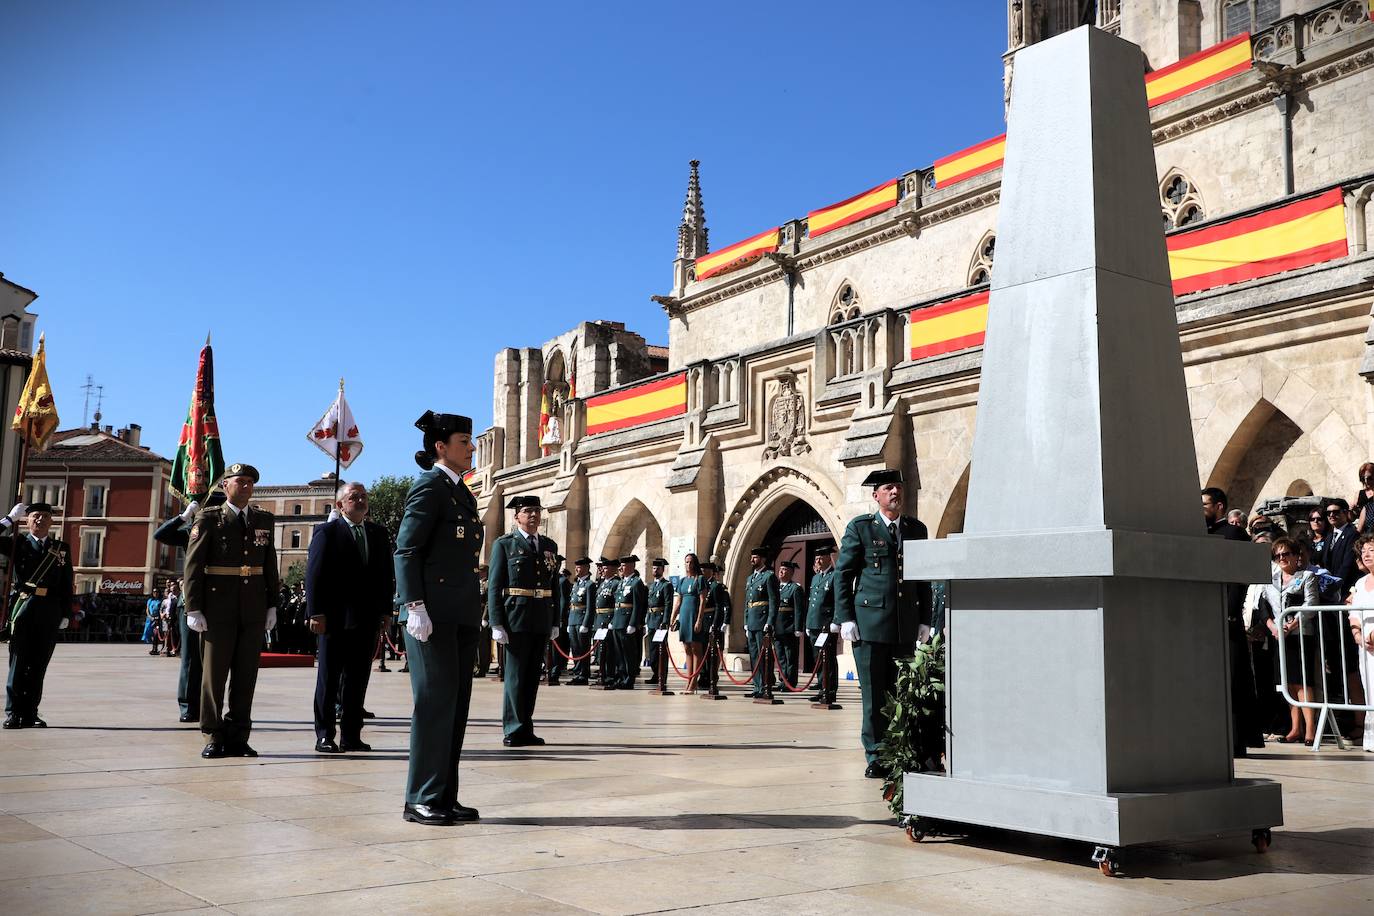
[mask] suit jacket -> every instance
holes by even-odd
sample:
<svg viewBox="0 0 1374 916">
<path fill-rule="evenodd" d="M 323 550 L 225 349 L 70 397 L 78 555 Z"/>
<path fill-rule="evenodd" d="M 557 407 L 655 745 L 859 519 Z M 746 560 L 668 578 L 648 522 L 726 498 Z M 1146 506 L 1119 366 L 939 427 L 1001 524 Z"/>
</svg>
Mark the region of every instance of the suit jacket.
<svg viewBox="0 0 1374 916">
<path fill-rule="evenodd" d="M 11 581 L 12 597 L 24 592 L 32 597 L 24 616 L 44 617 L 44 624 L 56 628 L 62 619 L 70 618 L 74 584 L 70 546 L 58 539 L 49 535 L 45 547 L 40 547 L 27 532 L 18 531 L 15 525 L 11 524 L 3 527 L 8 536 L 0 537 L 0 552 L 12 558 L 13 570 Z M 36 576 L 51 554 L 52 561 L 40 577 Z"/>
<path fill-rule="evenodd" d="M 310 543 L 304 580 L 308 612 L 313 617 L 325 617 L 327 633 L 357 628 L 375 631 L 383 616 L 390 612 L 395 588 L 394 565 L 392 561 L 388 534 L 381 525 L 364 520 L 363 525 L 367 546 L 367 558 L 365 563 L 350 524 L 346 518 L 341 517 L 316 527 Z"/>
<path fill-rule="evenodd" d="M 479 559 L 483 530 L 475 499 L 464 483 L 455 483 L 443 469 L 436 467 L 421 474 L 408 493 L 395 549 L 395 568 L 400 597 L 403 603 L 424 602 L 428 616 L 435 623 L 480 628 L 483 610 L 479 587 Z"/>
<path fill-rule="evenodd" d="M 873 513 L 855 517 L 847 526 L 842 540 L 834 578 L 835 602 L 835 623 L 857 622 L 861 641 L 915 645 L 920 624 L 930 625 L 931 617 L 930 583 L 907 581 L 902 578 L 900 546 L 890 535 L 886 524 L 880 524 Z M 899 516 L 900 541 L 919 540 L 928 538 L 926 526 L 914 517 Z"/>
<path fill-rule="evenodd" d="M 1320 561 L 1327 571 L 1341 579 L 1342 583 L 1342 594 L 1348 594 L 1349 590 L 1363 576 L 1358 568 L 1354 545 L 1359 536 L 1357 529 L 1349 524 L 1333 531 L 1328 537 Z"/>
<path fill-rule="evenodd" d="M 552 566 L 552 558 L 557 552 L 557 545 L 551 539 L 538 535 L 538 551 L 523 533 L 508 533 L 494 541 L 490 558 L 487 599 L 488 618 L 492 628 L 500 627 L 508 632 L 541 632 L 547 635 L 558 622 L 558 578 Z M 549 593 L 544 597 L 508 594 L 511 589 Z"/>
<path fill-rule="evenodd" d="M 278 567 L 274 544 L 275 521 L 272 513 L 250 506 L 241 511 L 242 520 L 224 504 L 200 509 L 192 524 L 184 571 L 186 608 L 188 612 L 203 612 L 212 623 L 215 619 L 265 619 L 267 608 L 277 606 L 280 587 Z M 245 568 L 261 570 L 247 575 L 233 575 L 225 571 Z"/>
<path fill-rule="evenodd" d="M 637 632 L 643 632 L 648 609 L 648 589 L 638 572 L 631 575 L 621 579 L 616 594 L 616 604 L 611 626 L 615 629 L 624 629 L 629 626 L 634 626 Z"/>
</svg>

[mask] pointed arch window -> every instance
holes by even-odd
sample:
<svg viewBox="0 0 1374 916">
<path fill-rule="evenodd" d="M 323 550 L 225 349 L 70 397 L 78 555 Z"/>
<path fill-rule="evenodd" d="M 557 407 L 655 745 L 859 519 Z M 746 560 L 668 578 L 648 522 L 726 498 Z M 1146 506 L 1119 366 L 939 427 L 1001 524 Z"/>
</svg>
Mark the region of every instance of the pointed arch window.
<svg viewBox="0 0 1374 916">
<path fill-rule="evenodd" d="M 1252 33 L 1268 28 L 1278 20 L 1281 10 L 1281 0 L 1222 0 L 1221 10 L 1222 40 L 1228 39 L 1247 31 Z"/>
<path fill-rule="evenodd" d="M 988 285 L 990 282 L 995 252 L 996 235 L 990 231 L 980 240 L 970 264 L 967 281 L 968 286 Z"/>
<path fill-rule="evenodd" d="M 1160 202 L 1163 221 L 1166 230 L 1178 228 L 1200 222 L 1205 219 L 1205 211 L 1201 197 L 1191 179 L 1179 169 L 1171 169 L 1160 183 Z"/>
<path fill-rule="evenodd" d="M 859 296 L 851 284 L 843 283 L 837 292 L 831 307 L 828 324 L 833 325 L 858 318 L 862 314 L 862 309 Z"/>
</svg>

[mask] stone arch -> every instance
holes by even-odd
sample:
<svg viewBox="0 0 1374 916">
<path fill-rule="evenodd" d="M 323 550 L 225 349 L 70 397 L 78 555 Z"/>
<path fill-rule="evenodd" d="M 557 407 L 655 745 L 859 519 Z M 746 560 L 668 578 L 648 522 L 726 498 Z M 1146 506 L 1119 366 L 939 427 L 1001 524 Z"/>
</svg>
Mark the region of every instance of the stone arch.
<svg viewBox="0 0 1374 916">
<path fill-rule="evenodd" d="M 846 278 L 840 282 L 832 299 L 830 308 L 828 312 L 828 324 L 833 325 L 859 317 L 862 312 L 862 306 L 861 299 L 855 286 Z"/>
<path fill-rule="evenodd" d="M 638 550 L 641 559 L 640 570 L 644 569 L 653 558 L 664 555 L 664 541 L 663 528 L 655 516 L 639 498 L 631 498 L 614 517 L 601 539 L 598 554 L 614 559 Z"/>
<path fill-rule="evenodd" d="M 952 534 L 961 533 L 964 526 L 968 487 L 971 464 L 966 464 L 948 499 L 935 534 L 935 538 L 945 538 Z"/>
<path fill-rule="evenodd" d="M 1315 495 L 1311 485 L 1304 479 L 1298 478 L 1290 482 L 1284 493 L 1285 497 L 1305 497 Z"/>
<path fill-rule="evenodd" d="M 1202 221 L 1205 217 L 1205 207 L 1200 193 L 1195 182 L 1182 170 L 1176 167 L 1168 170 L 1159 183 L 1159 201 L 1165 230 L 1178 228 Z"/>
<path fill-rule="evenodd" d="M 1303 430 L 1286 414 L 1266 399 L 1260 398 L 1240 422 L 1220 454 L 1207 480 L 1207 485 L 1225 489 L 1231 507 L 1249 510 L 1261 495 L 1261 490 L 1295 442 L 1303 435 Z"/>
<path fill-rule="evenodd" d="M 1371 220 L 1370 201 L 1374 194 L 1374 181 L 1346 193 L 1347 206 L 1349 254 L 1355 256 L 1362 254 L 1369 250 L 1369 233 Z"/>
<path fill-rule="evenodd" d="M 990 283 L 994 260 L 996 235 L 994 230 L 990 230 L 979 240 L 969 264 L 966 285 L 971 287 L 986 285 Z"/>
</svg>

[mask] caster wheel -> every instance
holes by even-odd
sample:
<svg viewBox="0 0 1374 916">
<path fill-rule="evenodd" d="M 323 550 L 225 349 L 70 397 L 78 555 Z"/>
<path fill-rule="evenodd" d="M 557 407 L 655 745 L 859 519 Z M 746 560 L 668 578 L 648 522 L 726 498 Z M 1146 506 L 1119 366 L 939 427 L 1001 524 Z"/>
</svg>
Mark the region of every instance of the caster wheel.
<svg viewBox="0 0 1374 916">
<path fill-rule="evenodd" d="M 913 825 L 906 828 L 906 834 L 909 840 L 914 843 L 920 843 L 927 835 L 924 829 Z"/>
<path fill-rule="evenodd" d="M 1256 852 L 1262 854 L 1266 853 L 1272 842 L 1272 836 L 1270 828 L 1252 830 L 1252 837 L 1251 841 L 1256 850 Z"/>
<path fill-rule="evenodd" d="M 1092 856 L 1092 861 L 1097 864 L 1102 874 L 1107 877 L 1117 877 L 1120 873 L 1120 865 L 1116 848 L 1097 845 Z"/>
<path fill-rule="evenodd" d="M 1098 864 L 1101 872 L 1105 877 L 1115 877 L 1119 875 L 1119 866 L 1116 862 L 1109 860 L 1104 860 Z"/>
</svg>

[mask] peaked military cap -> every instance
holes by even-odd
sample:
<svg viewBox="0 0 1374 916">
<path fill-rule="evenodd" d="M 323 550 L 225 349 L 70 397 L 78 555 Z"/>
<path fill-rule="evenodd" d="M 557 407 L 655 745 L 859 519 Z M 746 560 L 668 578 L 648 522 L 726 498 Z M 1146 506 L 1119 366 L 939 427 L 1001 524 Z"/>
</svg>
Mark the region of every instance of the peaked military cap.
<svg viewBox="0 0 1374 916">
<path fill-rule="evenodd" d="M 783 561 L 780 565 L 781 567 L 794 570 L 800 567 L 796 562 L 790 561 Z"/>
<path fill-rule="evenodd" d="M 590 566 L 592 563 L 591 557 L 584 556 L 583 557 L 577 558 L 574 562 L 575 565 L 585 565 Z"/>
<path fill-rule="evenodd" d="M 829 556 L 834 554 L 835 550 L 833 546 L 828 545 L 815 549 L 815 556 Z"/>
<path fill-rule="evenodd" d="M 652 561 L 651 565 L 657 567 L 666 567 L 669 565 L 667 560 L 663 558 L 656 558 Z"/>
<path fill-rule="evenodd" d="M 31 514 L 37 512 L 42 512 L 52 514 L 53 510 L 51 505 L 45 502 L 35 502 L 28 505 L 25 510 L 26 514 Z"/>
<path fill-rule="evenodd" d="M 891 469 L 885 468 L 870 473 L 863 482 L 862 486 L 875 488 L 887 484 L 903 484 L 901 469 Z"/>
<path fill-rule="evenodd" d="M 515 510 L 519 510 L 525 508 L 542 508 L 538 495 L 521 495 L 514 497 L 508 501 L 506 508 Z"/>
<path fill-rule="evenodd" d="M 442 413 L 427 410 L 415 423 L 416 428 L 427 433 L 433 433 L 445 439 L 456 433 L 472 434 L 472 422 L 470 418 L 461 415 Z"/>
<path fill-rule="evenodd" d="M 243 476 L 251 478 L 255 483 L 259 481 L 260 475 L 257 469 L 251 465 L 240 463 L 235 463 L 228 466 L 224 472 L 222 480 L 234 477 Z"/>
<path fill-rule="evenodd" d="M 641 559 L 636 555 L 629 555 L 620 557 L 619 562 L 623 564 L 628 563 L 638 563 Z"/>
</svg>

